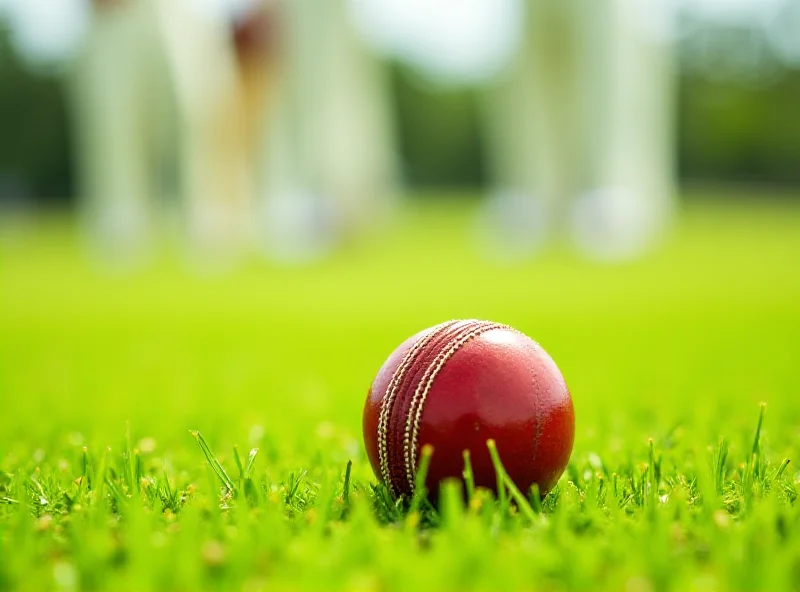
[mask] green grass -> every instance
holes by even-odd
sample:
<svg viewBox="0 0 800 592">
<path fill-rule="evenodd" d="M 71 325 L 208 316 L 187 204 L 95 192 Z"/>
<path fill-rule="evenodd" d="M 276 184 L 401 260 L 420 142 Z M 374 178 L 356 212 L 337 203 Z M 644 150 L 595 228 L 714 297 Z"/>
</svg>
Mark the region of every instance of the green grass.
<svg viewBox="0 0 800 592">
<path fill-rule="evenodd" d="M 131 273 L 109 273 L 85 258 L 72 226 L 56 218 L 0 231 L 0 590 L 297 589 L 399 590 L 414 589 L 800 590 L 800 264 L 800 206 L 755 201 L 750 204 L 711 202 L 687 206 L 669 243 L 644 261 L 609 267 L 583 262 L 559 245 L 520 267 L 495 267 L 476 258 L 469 239 L 470 204 L 447 203 L 410 207 L 397 227 L 368 245 L 353 244 L 329 261 L 301 269 L 281 269 L 254 259 L 223 275 L 193 275 L 174 254 Z M 465 507 L 457 490 L 445 486 L 437 513 L 421 498 L 394 505 L 371 473 L 361 442 L 361 410 L 369 383 L 383 360 L 401 340 L 423 327 L 458 316 L 486 318 L 512 324 L 538 340 L 558 362 L 573 392 L 577 421 L 573 458 L 556 491 L 544 499 L 514 490 L 495 501 L 476 491 Z"/>
</svg>

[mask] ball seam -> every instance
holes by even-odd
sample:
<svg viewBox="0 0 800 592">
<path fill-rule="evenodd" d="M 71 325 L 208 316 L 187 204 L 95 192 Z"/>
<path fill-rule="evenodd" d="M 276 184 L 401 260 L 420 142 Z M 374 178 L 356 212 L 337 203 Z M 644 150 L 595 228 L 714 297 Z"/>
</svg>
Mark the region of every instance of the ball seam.
<svg viewBox="0 0 800 592">
<path fill-rule="evenodd" d="M 405 470 L 409 491 L 413 492 L 415 487 L 418 442 L 421 418 L 424 406 L 435 379 L 449 360 L 467 343 L 486 332 L 495 329 L 512 329 L 506 325 L 485 321 L 479 321 L 480 324 L 453 342 L 449 348 L 439 353 L 426 370 L 416 389 L 409 408 L 404 435 L 404 452 Z"/>
<path fill-rule="evenodd" d="M 436 325 L 424 336 L 417 340 L 405 355 L 394 372 L 387 387 L 381 402 L 377 432 L 378 440 L 378 448 L 381 476 L 391 495 L 395 497 L 397 493 L 393 485 L 389 464 L 388 441 L 387 437 L 388 425 L 394 405 L 402 380 L 414 361 L 427 344 L 449 326 L 458 321 L 452 320 Z"/>
</svg>

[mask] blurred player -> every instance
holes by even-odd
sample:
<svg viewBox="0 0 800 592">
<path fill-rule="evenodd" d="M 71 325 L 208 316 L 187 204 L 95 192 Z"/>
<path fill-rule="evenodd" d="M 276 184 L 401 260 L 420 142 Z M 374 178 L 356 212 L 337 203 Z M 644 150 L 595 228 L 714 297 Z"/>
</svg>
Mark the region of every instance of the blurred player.
<svg viewBox="0 0 800 592">
<path fill-rule="evenodd" d="M 252 243 L 254 228 L 254 150 L 252 132 L 260 95 L 254 89 L 261 84 L 250 56 L 258 51 L 252 42 L 233 43 L 242 36 L 237 30 L 249 17 L 249 3 L 224 0 L 95 0 L 91 27 L 75 69 L 75 107 L 85 219 L 103 254 L 133 254 L 145 250 L 153 224 L 164 216 L 165 184 L 170 165 L 176 168 L 182 227 L 189 239 L 190 255 L 200 264 L 216 264 L 235 256 Z"/>
<path fill-rule="evenodd" d="M 158 182 L 166 136 L 167 75 L 154 0 L 95 0 L 88 33 L 77 58 L 71 82 L 72 98 L 77 144 L 76 155 L 82 216 L 91 237 L 102 254 L 126 258 L 141 255 L 148 242 L 153 215 L 153 200 L 164 191 Z"/>
<path fill-rule="evenodd" d="M 536 0 L 524 4 L 527 13 L 524 41 L 516 57 L 488 97 L 486 115 L 491 170 L 496 188 L 483 213 L 482 227 L 497 255 L 522 258 L 540 246 L 552 230 L 566 225 L 578 250 L 591 257 L 612 260 L 636 256 L 656 239 L 669 218 L 673 196 L 673 164 L 670 135 L 672 127 L 672 81 L 665 1 L 643 3 L 636 0 L 566 0 L 559 2 Z"/>
<path fill-rule="evenodd" d="M 249 3 L 236 7 L 231 17 L 232 36 L 238 73 L 239 87 L 239 100 L 245 136 L 244 140 L 251 160 L 257 152 L 262 140 L 261 131 L 264 125 L 270 97 L 270 90 L 275 82 L 276 59 L 280 33 L 279 8 L 277 1 L 261 0 L 253 0 Z"/>
<path fill-rule="evenodd" d="M 253 184 L 254 164 L 252 149 L 249 143 L 248 119 L 231 24 L 244 3 L 231 0 L 157 0 L 161 30 L 176 96 L 179 128 L 179 176 L 191 251 L 199 264 L 217 264 L 234 258 L 250 245 L 253 237 L 254 188 Z"/>
<path fill-rule="evenodd" d="M 260 169 L 260 217 L 265 250 L 270 257 L 288 262 L 306 261 L 321 256 L 351 233 L 364 230 L 381 218 L 389 206 L 395 172 L 390 105 L 384 71 L 362 45 L 353 28 L 347 0 L 288 0 L 280 3 L 277 55 L 273 66 L 274 78 L 267 96 L 268 115 L 264 121 L 264 144 Z"/>
</svg>

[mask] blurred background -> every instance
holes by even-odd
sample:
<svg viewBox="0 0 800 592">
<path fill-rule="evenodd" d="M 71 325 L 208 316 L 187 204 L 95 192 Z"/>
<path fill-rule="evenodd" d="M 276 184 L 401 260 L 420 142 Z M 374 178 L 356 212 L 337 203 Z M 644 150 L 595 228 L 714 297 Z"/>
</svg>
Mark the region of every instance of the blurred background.
<svg viewBox="0 0 800 592">
<path fill-rule="evenodd" d="M 477 247 L 497 258 L 526 257 L 551 238 L 567 237 L 579 250 L 594 258 L 619 259 L 640 253 L 668 224 L 679 187 L 751 185 L 797 188 L 800 180 L 800 4 L 797 0 L 630 0 L 547 2 L 517 0 L 449 2 L 224 0 L 0 0 L 0 211 L 64 208 L 80 213 L 85 233 L 102 254 L 124 257 L 135 256 L 166 229 L 176 230 L 203 260 L 224 259 L 248 248 L 287 263 L 310 260 L 391 220 L 400 196 L 456 194 L 484 201 L 475 221 Z"/>
<path fill-rule="evenodd" d="M 369 383 L 386 356 L 408 335 L 448 318 L 487 318 L 512 324 L 541 342 L 560 365 L 573 391 L 578 415 L 577 453 L 626 450 L 621 438 L 668 434 L 675 425 L 694 426 L 693 439 L 714 443 L 727 419 L 750 435 L 760 400 L 769 402 L 789 457 L 800 446 L 796 336 L 800 326 L 800 0 L 58 0 L 0 0 L 0 402 L 11 401 L 0 420 L 8 451 L 53 432 L 80 432 L 69 441 L 115 441 L 129 420 L 134 436 L 186 443 L 186 429 L 201 429 L 211 441 L 258 441 L 291 466 L 288 448 L 358 460 L 361 405 Z"/>
</svg>

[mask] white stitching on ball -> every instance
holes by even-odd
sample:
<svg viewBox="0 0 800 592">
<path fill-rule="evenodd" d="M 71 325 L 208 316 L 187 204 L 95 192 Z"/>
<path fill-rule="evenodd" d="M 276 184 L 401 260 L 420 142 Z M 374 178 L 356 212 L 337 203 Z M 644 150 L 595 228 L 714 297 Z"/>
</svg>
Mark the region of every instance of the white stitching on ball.
<svg viewBox="0 0 800 592">
<path fill-rule="evenodd" d="M 410 491 L 414 491 L 417 456 L 417 448 L 419 433 L 419 426 L 422 412 L 426 399 L 436 377 L 444 366 L 461 347 L 474 338 L 490 330 L 497 329 L 512 329 L 506 325 L 485 321 L 478 321 L 479 325 L 453 342 L 447 350 L 441 352 L 428 367 L 414 394 L 407 419 L 404 437 L 404 455 L 406 475 Z"/>
<path fill-rule="evenodd" d="M 378 427 L 378 449 L 381 475 L 392 496 L 397 496 L 391 481 L 391 473 L 389 468 L 387 431 L 392 408 L 398 392 L 398 388 L 409 368 L 420 352 L 433 338 L 457 321 L 451 320 L 439 324 L 432 327 L 428 334 L 417 340 L 405 355 L 393 374 L 387 387 L 381 403 Z"/>
</svg>

